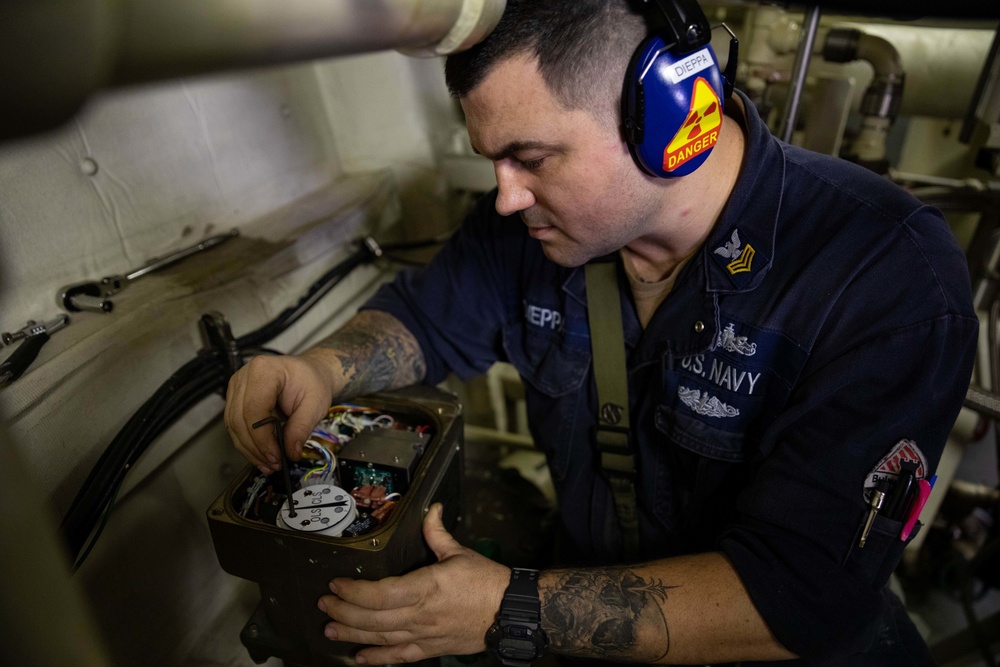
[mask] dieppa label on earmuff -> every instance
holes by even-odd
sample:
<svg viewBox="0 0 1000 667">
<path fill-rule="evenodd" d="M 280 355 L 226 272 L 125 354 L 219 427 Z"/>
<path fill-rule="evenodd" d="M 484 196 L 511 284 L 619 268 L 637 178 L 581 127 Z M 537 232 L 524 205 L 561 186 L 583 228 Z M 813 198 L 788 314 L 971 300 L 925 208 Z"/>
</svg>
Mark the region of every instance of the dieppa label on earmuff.
<svg viewBox="0 0 1000 667">
<path fill-rule="evenodd" d="M 713 57 L 707 48 L 698 51 L 689 56 L 679 60 L 670 65 L 667 73 L 672 82 L 676 84 L 702 71 L 711 67 L 714 63 Z"/>
<path fill-rule="evenodd" d="M 677 169 L 693 158 L 711 149 L 717 143 L 722 121 L 721 105 L 714 89 L 703 77 L 699 77 L 694 81 L 689 114 L 680 129 L 664 150 L 662 167 L 664 171 L 670 172 Z"/>
</svg>

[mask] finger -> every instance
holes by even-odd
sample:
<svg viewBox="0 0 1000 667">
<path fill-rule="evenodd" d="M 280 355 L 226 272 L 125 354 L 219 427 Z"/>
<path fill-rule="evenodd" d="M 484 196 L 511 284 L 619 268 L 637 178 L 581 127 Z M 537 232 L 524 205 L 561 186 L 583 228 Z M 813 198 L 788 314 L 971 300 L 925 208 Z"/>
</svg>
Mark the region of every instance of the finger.
<svg viewBox="0 0 1000 667">
<path fill-rule="evenodd" d="M 331 620 L 324 628 L 324 636 L 331 640 L 341 641 L 349 643 L 379 646 L 390 646 L 404 644 L 414 640 L 412 633 L 406 630 L 392 630 L 382 631 L 362 629 L 337 620 Z"/>
<path fill-rule="evenodd" d="M 398 618 L 395 611 L 374 611 L 360 608 L 331 595 L 320 598 L 317 606 L 333 619 L 324 628 L 324 634 L 328 639 L 351 643 L 388 647 L 387 651 L 367 655 L 365 659 L 374 664 L 385 664 L 389 662 L 399 662 L 400 658 L 393 661 L 392 656 L 399 656 L 404 662 L 409 661 L 405 657 L 419 655 L 411 650 L 398 653 L 401 647 L 412 643 L 416 639 L 404 619 Z"/>
<path fill-rule="evenodd" d="M 412 609 L 403 609 L 375 610 L 358 606 L 331 595 L 321 597 L 316 605 L 332 619 L 325 629 L 325 633 L 328 638 L 343 641 L 367 644 L 388 645 L 408 642 L 414 639 L 412 631 L 415 626 Z"/>
<path fill-rule="evenodd" d="M 355 658 L 359 664 L 381 665 L 417 662 L 434 656 L 413 643 L 380 647 L 368 647 L 358 652 Z"/>
<path fill-rule="evenodd" d="M 226 404 L 224 416 L 225 425 L 236 450 L 246 459 L 266 474 L 270 472 L 265 459 L 257 452 L 242 415 L 242 407 L 246 373 L 241 369 L 230 378 L 226 395 Z"/>
<path fill-rule="evenodd" d="M 284 384 L 284 375 L 275 361 L 264 357 L 254 357 L 244 368 L 247 373 L 244 383 L 245 387 L 242 402 L 242 419 L 249 433 L 251 445 L 274 471 L 280 470 L 280 457 L 273 424 L 264 424 L 255 429 L 252 425 L 273 415 Z"/>
<path fill-rule="evenodd" d="M 284 430 L 284 436 L 287 454 L 294 460 L 301 458 L 302 449 L 306 440 L 310 437 L 314 428 L 327 412 L 332 398 L 321 391 L 317 391 L 311 388 L 302 388 L 295 394 L 282 396 L 279 406 L 288 416 Z"/>
<path fill-rule="evenodd" d="M 463 548 L 444 527 L 442 519 L 443 515 L 443 504 L 436 503 L 429 508 L 423 522 L 423 532 L 425 540 L 440 561 L 463 550 Z"/>
<path fill-rule="evenodd" d="M 373 581 L 337 578 L 330 582 L 330 588 L 340 600 L 367 610 L 393 610 L 417 604 L 428 594 L 422 585 L 424 567 L 401 577 L 390 577 L 377 581 Z"/>
</svg>

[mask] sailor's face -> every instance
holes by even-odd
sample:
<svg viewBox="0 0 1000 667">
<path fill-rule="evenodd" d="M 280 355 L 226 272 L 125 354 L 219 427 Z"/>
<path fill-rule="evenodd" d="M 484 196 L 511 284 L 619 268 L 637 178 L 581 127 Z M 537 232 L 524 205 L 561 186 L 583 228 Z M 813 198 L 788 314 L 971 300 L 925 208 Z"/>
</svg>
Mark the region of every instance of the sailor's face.
<svg viewBox="0 0 1000 667">
<path fill-rule="evenodd" d="M 562 266 L 577 266 L 594 257 L 613 252 L 643 234 L 655 205 L 642 185 L 646 177 L 636 167 L 616 128 L 583 110 L 565 108 L 551 92 L 539 72 L 533 58 L 521 55 L 502 62 L 462 100 L 472 146 L 493 161 L 498 185 L 497 211 L 504 216 L 519 213 L 533 238 L 540 242 L 547 257 Z"/>
</svg>

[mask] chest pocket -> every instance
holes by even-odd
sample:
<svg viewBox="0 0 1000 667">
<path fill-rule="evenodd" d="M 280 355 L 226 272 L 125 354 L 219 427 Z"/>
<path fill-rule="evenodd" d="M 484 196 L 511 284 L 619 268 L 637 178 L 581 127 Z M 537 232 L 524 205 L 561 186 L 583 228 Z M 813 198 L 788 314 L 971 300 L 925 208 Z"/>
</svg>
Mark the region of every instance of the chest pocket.
<svg viewBox="0 0 1000 667">
<path fill-rule="evenodd" d="M 657 454 L 658 468 L 655 485 L 656 505 L 654 512 L 664 525 L 677 528 L 679 521 L 711 523 L 713 512 L 723 521 L 736 495 L 728 492 L 735 478 L 747 474 L 748 464 L 757 454 L 760 434 L 785 404 L 793 384 L 806 360 L 806 354 L 783 336 L 722 317 L 722 327 L 712 350 L 703 354 L 664 359 L 661 371 L 660 400 L 654 415 L 654 422 L 661 437 L 661 450 Z"/>
<path fill-rule="evenodd" d="M 737 463 L 747 459 L 747 436 L 764 406 L 763 396 L 742 396 L 726 390 L 722 390 L 708 382 L 675 372 L 668 372 L 664 374 L 662 402 L 658 405 L 655 416 L 656 427 L 674 444 L 699 455 L 724 462 Z M 755 377 L 760 382 L 764 374 Z"/>
<path fill-rule="evenodd" d="M 656 426 L 679 446 L 701 455 L 721 461 L 740 462 L 748 457 L 748 439 L 753 439 L 765 422 L 782 408 L 807 358 L 806 352 L 781 335 L 722 317 L 722 326 L 712 350 L 702 354 L 664 360 L 662 372 L 661 401 L 656 414 Z"/>
<path fill-rule="evenodd" d="M 564 335 L 559 332 L 547 333 L 538 331 L 519 322 L 506 325 L 503 331 L 503 343 L 508 359 L 524 380 L 529 424 L 535 434 L 550 434 L 545 438 L 536 437 L 537 444 L 547 455 L 550 468 L 556 481 L 564 480 L 573 455 L 571 443 L 576 441 L 576 429 L 580 428 L 578 416 L 586 399 L 586 392 L 582 391 L 591 364 L 591 354 L 589 349 L 574 346 L 567 343 Z"/>
<path fill-rule="evenodd" d="M 525 380 L 544 395 L 554 398 L 579 390 L 588 371 L 591 355 L 589 350 L 576 348 L 566 344 L 564 337 L 557 333 L 548 334 L 535 331 L 518 322 L 506 325 L 503 331 L 503 345 L 509 361 Z"/>
</svg>

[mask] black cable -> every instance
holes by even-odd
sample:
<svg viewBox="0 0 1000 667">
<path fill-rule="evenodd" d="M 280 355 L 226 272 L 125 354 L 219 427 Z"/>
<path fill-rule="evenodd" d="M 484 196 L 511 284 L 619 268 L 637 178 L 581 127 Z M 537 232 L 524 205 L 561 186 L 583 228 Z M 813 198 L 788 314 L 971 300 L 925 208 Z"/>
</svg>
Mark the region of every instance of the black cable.
<svg viewBox="0 0 1000 667">
<path fill-rule="evenodd" d="M 285 353 L 273 348 L 263 347 L 257 347 L 255 348 L 248 348 L 240 351 L 244 357 L 249 357 L 265 355 L 278 356 L 283 356 Z"/>
<path fill-rule="evenodd" d="M 453 235 L 455 230 L 451 230 L 443 234 L 434 237 L 407 242 L 399 242 L 378 244 L 383 252 L 393 252 L 397 251 L 419 249 L 442 244 L 448 240 Z"/>
<path fill-rule="evenodd" d="M 80 566 L 89 554 L 107 523 L 107 518 L 110 513 L 128 471 L 138 458 L 165 427 L 177 420 L 182 415 L 220 387 L 224 377 L 221 373 L 209 383 L 203 383 L 201 387 L 184 387 L 187 391 L 177 394 L 176 399 L 164 410 L 162 419 L 157 420 L 160 424 L 151 430 L 147 436 L 142 438 L 127 449 L 126 463 L 116 470 L 116 474 L 108 483 L 108 493 L 96 503 L 85 509 L 89 510 L 90 518 L 86 525 L 91 529 L 85 532 L 79 531 L 71 537 L 76 541 L 69 545 L 73 555 L 77 554 L 89 540 L 86 551 L 75 558 L 74 570 Z"/>
<path fill-rule="evenodd" d="M 60 530 L 75 556 L 76 550 L 73 546 L 82 543 L 100 512 L 99 507 L 105 502 L 113 487 L 112 480 L 118 469 L 124 464 L 123 455 L 119 442 L 126 442 L 131 439 L 142 423 L 148 421 L 158 408 L 160 402 L 164 400 L 178 387 L 185 386 L 201 367 L 203 360 L 196 357 L 173 374 L 137 411 L 102 454 L 92 469 L 66 514 L 60 526 Z"/>
<path fill-rule="evenodd" d="M 113 490 L 110 500 L 105 506 L 100 521 L 81 554 L 75 557 L 74 561 L 71 567 L 71 572 L 75 573 L 87 558 L 90 554 L 107 524 L 110 517 L 112 508 L 124 483 L 125 476 L 122 476 Z"/>
<path fill-rule="evenodd" d="M 109 510 L 128 471 L 155 438 L 168 426 L 192 407 L 212 393 L 223 387 L 229 375 L 220 360 L 196 359 L 182 369 L 189 374 L 194 361 L 208 364 L 181 384 L 175 374 L 139 409 L 106 449 L 81 488 L 60 525 L 60 532 L 73 558 L 79 563 L 77 556 L 105 512 Z"/>
<path fill-rule="evenodd" d="M 416 250 L 443 244 L 454 234 L 455 229 L 438 236 L 409 242 L 400 242 L 380 245 L 382 252 L 382 259 L 405 266 L 425 266 L 429 260 L 417 260 L 401 256 L 393 253 L 405 252 L 411 250 Z"/>
<path fill-rule="evenodd" d="M 415 260 L 407 258 L 403 258 L 398 256 L 385 254 L 387 255 L 383 255 L 383 259 L 397 264 L 408 266 L 426 266 L 428 262 L 425 260 Z"/>
<path fill-rule="evenodd" d="M 167 400 L 161 412 L 146 427 L 135 443 L 127 449 L 128 455 L 125 465 L 129 467 L 135 464 L 148 445 L 182 415 L 197 404 L 223 387 L 228 378 L 228 374 L 222 367 L 212 369 L 203 376 L 185 386 Z M 120 474 L 123 478 L 127 470 L 122 470 Z"/>
<path fill-rule="evenodd" d="M 356 252 L 334 267 L 314 282 L 296 304 L 284 310 L 273 321 L 235 340 L 240 350 L 250 347 L 258 347 L 277 336 L 291 326 L 300 318 L 321 298 L 338 284 L 343 278 L 360 265 L 370 262 L 377 258 L 378 253 L 367 244 L 362 244 Z"/>
<path fill-rule="evenodd" d="M 225 389 L 231 372 L 224 351 L 201 352 L 167 379 L 128 421 L 98 459 L 60 524 L 59 530 L 73 558 L 74 569 L 79 567 L 90 553 L 107 524 L 110 513 L 129 469 L 161 433 L 184 414 L 212 393 Z M 276 353 L 261 346 L 290 327 L 355 268 L 376 259 L 382 253 L 373 241 L 367 240 L 361 243 L 357 251 L 322 275 L 293 306 L 286 309 L 269 323 L 235 340 L 241 358 L 258 352 Z M 403 244 L 409 247 L 439 243 L 437 239 Z"/>
</svg>

